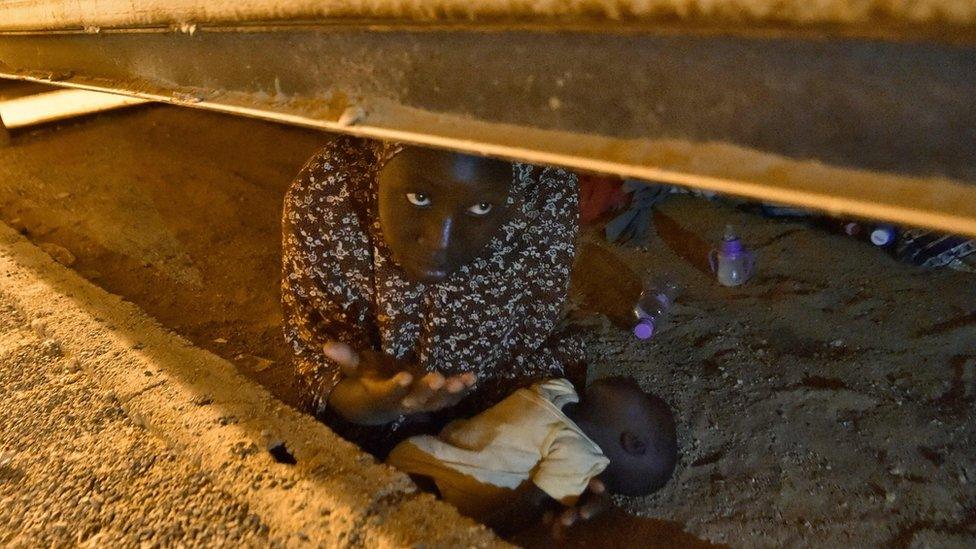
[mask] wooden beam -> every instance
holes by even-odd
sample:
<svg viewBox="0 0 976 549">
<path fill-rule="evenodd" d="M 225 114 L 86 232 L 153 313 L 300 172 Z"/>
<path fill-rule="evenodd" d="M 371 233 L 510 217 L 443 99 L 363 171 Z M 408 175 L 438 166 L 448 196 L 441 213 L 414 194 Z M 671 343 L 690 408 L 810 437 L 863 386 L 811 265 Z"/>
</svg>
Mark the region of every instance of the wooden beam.
<svg viewBox="0 0 976 549">
<path fill-rule="evenodd" d="M 38 94 L 24 96 L 0 102 L 0 117 L 5 121 L 7 129 L 12 129 L 76 117 L 146 103 L 144 99 L 119 94 L 98 92 L 78 89 L 61 89 Z"/>
</svg>

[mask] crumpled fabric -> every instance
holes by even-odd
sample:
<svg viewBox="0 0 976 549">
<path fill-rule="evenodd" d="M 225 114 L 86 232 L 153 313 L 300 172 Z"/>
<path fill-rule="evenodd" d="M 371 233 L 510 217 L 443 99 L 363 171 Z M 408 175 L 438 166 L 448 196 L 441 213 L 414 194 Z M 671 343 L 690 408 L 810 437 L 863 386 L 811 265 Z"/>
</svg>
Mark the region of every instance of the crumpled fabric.
<svg viewBox="0 0 976 549">
<path fill-rule="evenodd" d="M 949 267 L 957 270 L 976 273 L 976 239 L 955 235 L 949 235 L 922 229 L 908 229 L 902 231 L 896 249 L 896 255 L 901 261 L 928 268 Z"/>
<path fill-rule="evenodd" d="M 579 181 L 580 224 L 585 225 L 596 221 L 609 211 L 615 211 L 624 208 L 630 200 L 628 193 L 622 188 L 623 180 L 612 176 L 601 176 L 585 174 L 580 174 Z"/>
<path fill-rule="evenodd" d="M 607 240 L 611 242 L 628 243 L 640 246 L 648 245 L 649 229 L 653 214 L 653 207 L 667 198 L 671 192 L 671 186 L 654 184 L 632 179 L 626 179 L 623 185 L 623 189 L 631 194 L 631 203 L 627 210 L 607 223 L 605 233 Z"/>
</svg>

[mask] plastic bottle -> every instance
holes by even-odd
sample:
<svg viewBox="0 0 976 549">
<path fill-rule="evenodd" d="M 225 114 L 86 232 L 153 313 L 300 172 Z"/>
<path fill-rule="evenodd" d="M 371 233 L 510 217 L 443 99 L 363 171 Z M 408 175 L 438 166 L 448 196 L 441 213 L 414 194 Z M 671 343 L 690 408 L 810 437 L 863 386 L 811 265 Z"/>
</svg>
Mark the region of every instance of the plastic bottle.
<svg viewBox="0 0 976 549">
<path fill-rule="evenodd" d="M 660 330 L 665 319 L 673 305 L 675 300 L 680 293 L 680 287 L 675 283 L 669 280 L 662 280 L 655 284 L 646 286 L 634 307 L 635 324 L 633 328 L 633 333 L 638 339 L 645 340 L 650 338 Z"/>
<path fill-rule="evenodd" d="M 853 237 L 859 237 L 865 232 L 865 228 L 861 223 L 854 221 L 841 221 L 837 220 L 833 225 L 833 228 L 845 235 Z"/>
<path fill-rule="evenodd" d="M 755 254 L 747 249 L 736 234 L 732 226 L 728 224 L 720 248 L 711 250 L 709 258 L 712 269 L 715 273 L 720 284 L 730 287 L 740 286 L 748 280 L 753 274 L 755 265 Z"/>
<path fill-rule="evenodd" d="M 892 246 L 895 242 L 897 238 L 897 230 L 894 226 L 887 224 L 878 224 L 872 228 L 869 234 L 869 241 L 876 246 L 884 248 Z"/>
<path fill-rule="evenodd" d="M 896 227 L 889 224 L 879 224 L 863 223 L 858 221 L 829 218 L 825 218 L 820 224 L 829 230 L 866 241 L 878 247 L 885 248 L 892 246 L 896 241 L 898 234 Z"/>
</svg>

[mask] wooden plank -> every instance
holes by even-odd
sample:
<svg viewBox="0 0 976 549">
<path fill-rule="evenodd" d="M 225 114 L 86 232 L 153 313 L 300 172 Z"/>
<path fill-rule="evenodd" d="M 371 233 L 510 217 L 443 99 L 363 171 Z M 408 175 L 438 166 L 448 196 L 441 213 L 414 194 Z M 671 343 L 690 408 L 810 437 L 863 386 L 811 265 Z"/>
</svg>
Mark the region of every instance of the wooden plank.
<svg viewBox="0 0 976 549">
<path fill-rule="evenodd" d="M 98 92 L 78 89 L 62 89 L 38 94 L 22 96 L 0 102 L 0 116 L 8 129 L 12 129 L 61 120 L 142 104 L 148 102 L 143 99 L 119 94 Z"/>
</svg>

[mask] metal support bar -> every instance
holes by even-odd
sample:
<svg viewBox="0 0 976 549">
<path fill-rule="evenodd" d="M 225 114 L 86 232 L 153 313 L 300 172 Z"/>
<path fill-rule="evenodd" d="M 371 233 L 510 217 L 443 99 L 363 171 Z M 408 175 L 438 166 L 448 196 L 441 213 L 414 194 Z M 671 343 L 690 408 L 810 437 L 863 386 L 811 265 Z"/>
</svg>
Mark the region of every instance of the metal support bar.
<svg viewBox="0 0 976 549">
<path fill-rule="evenodd" d="M 580 31 L 548 32 L 521 30 L 437 30 L 335 26 L 291 26 L 274 29 L 210 29 L 188 33 L 135 33 L 0 35 L 0 75 L 123 93 L 151 99 L 339 131 L 694 186 L 754 198 L 976 235 L 976 185 L 976 105 L 976 47 L 967 44 L 921 43 L 659 32 L 609 34 Z"/>
</svg>

